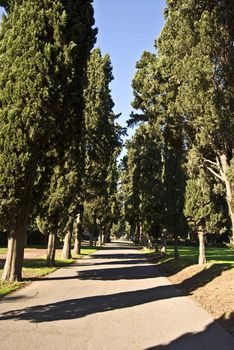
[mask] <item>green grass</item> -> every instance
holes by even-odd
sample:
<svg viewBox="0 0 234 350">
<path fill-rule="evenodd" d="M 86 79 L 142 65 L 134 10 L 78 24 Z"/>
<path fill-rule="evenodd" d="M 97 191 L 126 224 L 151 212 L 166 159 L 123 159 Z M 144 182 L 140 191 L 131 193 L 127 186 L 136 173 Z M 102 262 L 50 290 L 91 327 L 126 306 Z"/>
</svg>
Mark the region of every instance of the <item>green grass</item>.
<svg viewBox="0 0 234 350">
<path fill-rule="evenodd" d="M 79 258 L 86 255 L 89 255 L 95 252 L 99 249 L 101 248 L 99 247 L 95 247 L 85 246 L 81 248 L 81 254 L 79 255 L 72 255 L 74 254 L 71 255 L 75 258 Z M 73 251 L 71 252 L 73 253 Z"/>
<path fill-rule="evenodd" d="M 46 267 L 46 261 L 45 257 L 36 258 L 27 260 L 24 261 L 24 266 L 22 272 L 23 278 L 23 282 L 4 282 L 0 281 L 0 297 L 1 297 L 14 291 L 17 289 L 21 288 L 30 283 L 31 280 L 42 277 L 48 274 L 53 272 L 59 268 L 68 266 L 74 262 L 74 259 L 63 260 L 60 256 L 60 252 L 56 256 L 56 262 L 55 267 Z M 88 255 L 95 252 L 99 248 L 97 247 L 90 248 L 92 247 L 87 246 L 82 248 L 80 256 L 74 256 L 74 258 L 80 258 L 85 255 Z M 0 248 L 0 254 L 5 254 L 8 250 L 4 248 Z M 0 276 L 2 275 L 3 269 L 3 265 L 0 268 Z"/>
<path fill-rule="evenodd" d="M 165 267 L 168 273 L 168 275 L 176 273 L 181 270 L 187 267 L 198 263 L 198 247 L 184 246 L 179 246 L 179 252 L 180 258 L 177 260 L 174 259 L 174 250 L 172 246 L 167 246 L 167 254 L 164 258 L 160 259 L 156 259 L 156 264 L 164 268 Z M 220 248 L 206 247 L 206 255 L 207 263 L 211 263 L 217 265 L 223 266 L 224 269 L 234 267 L 234 248 Z M 153 250 L 147 250 L 145 251 L 151 258 L 155 258 L 155 254 Z"/>
<path fill-rule="evenodd" d="M 4 282 L 0 281 L 0 299 L 3 296 L 8 294 L 28 284 L 29 283 L 23 282 Z"/>
<path fill-rule="evenodd" d="M 54 267 L 47 267 L 46 264 L 46 260 L 42 258 L 37 258 L 35 259 L 25 260 L 23 270 L 22 268 L 23 281 L 21 282 L 7 282 L 0 281 L 0 297 L 1 297 L 20 288 L 21 288 L 30 283 L 30 281 L 36 278 L 39 278 L 44 276 L 55 271 L 56 270 L 61 267 L 65 267 L 69 265 L 73 262 L 73 259 L 67 260 L 63 260 L 57 259 L 56 262 L 56 266 Z M 1 275 L 4 269 L 0 269 L 0 277 Z"/>
</svg>

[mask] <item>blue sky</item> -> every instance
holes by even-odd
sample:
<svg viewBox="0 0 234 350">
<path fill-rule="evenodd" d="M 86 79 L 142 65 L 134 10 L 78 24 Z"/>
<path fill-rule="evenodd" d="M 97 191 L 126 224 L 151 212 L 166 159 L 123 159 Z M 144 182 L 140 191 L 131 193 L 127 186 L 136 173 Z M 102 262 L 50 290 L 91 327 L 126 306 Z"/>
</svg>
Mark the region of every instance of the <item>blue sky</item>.
<svg viewBox="0 0 234 350">
<path fill-rule="evenodd" d="M 115 103 L 115 113 L 123 113 L 119 120 L 121 125 L 126 126 L 125 122 L 129 117 L 129 115 L 132 110 L 131 103 L 133 99 L 131 84 L 133 78 L 135 74 L 135 67 L 136 63 L 140 58 L 144 50 L 154 52 L 154 41 L 159 35 L 164 24 L 164 19 L 163 15 L 166 4 L 166 0 L 94 0 L 94 5 L 96 24 L 99 30 L 96 46 L 100 47 L 102 54 L 109 53 L 112 62 L 114 79 L 111 85 L 113 99 Z M 132 134 L 131 129 L 128 134 Z"/>
<path fill-rule="evenodd" d="M 112 60 L 114 80 L 111 85 L 112 95 L 115 105 L 115 113 L 123 113 L 119 120 L 121 126 L 126 126 L 125 122 L 129 117 L 130 112 L 132 111 L 131 102 L 133 100 L 131 82 L 135 74 L 135 67 L 137 60 L 139 60 L 144 50 L 154 51 L 154 41 L 159 35 L 162 29 L 164 22 L 163 14 L 166 4 L 166 0 L 94 0 L 93 5 L 94 5 L 96 24 L 99 30 L 96 46 L 101 48 L 102 54 L 109 53 Z M 0 8 L 0 18 L 2 11 Z M 128 134 L 132 134 L 131 129 Z"/>
</svg>

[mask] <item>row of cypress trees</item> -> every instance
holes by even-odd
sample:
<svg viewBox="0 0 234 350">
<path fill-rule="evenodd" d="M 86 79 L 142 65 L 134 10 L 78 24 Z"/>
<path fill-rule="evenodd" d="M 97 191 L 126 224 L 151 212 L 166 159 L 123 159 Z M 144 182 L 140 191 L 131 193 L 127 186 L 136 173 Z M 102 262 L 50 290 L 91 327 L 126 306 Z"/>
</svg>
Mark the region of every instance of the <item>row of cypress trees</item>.
<svg viewBox="0 0 234 350">
<path fill-rule="evenodd" d="M 0 217 L 0 230 L 8 233 L 8 251 L 2 280 L 20 280 L 28 225 L 32 220 L 37 223 L 40 231 L 48 235 L 48 264 L 54 265 L 57 234 L 66 235 L 64 254 L 70 255 L 71 234 L 75 221 L 79 229 L 82 224 L 84 205 L 91 207 L 95 220 L 99 219 L 98 224 L 105 228 L 112 211 L 116 188 L 116 160 L 121 144 L 120 138 L 121 130 L 116 124 L 113 112 L 113 103 L 110 96 L 109 84 L 112 78 L 109 56 L 102 57 L 100 50 L 96 49 L 90 54 L 96 39 L 97 31 L 94 27 L 94 14 L 91 0 L 40 0 L 11 0 L 0 2 L 6 8 L 6 15 L 2 18 L 0 37 Z M 77 229 L 77 240 L 80 244 L 81 230 Z M 104 205 L 105 199 L 109 204 L 108 209 Z"/>
<path fill-rule="evenodd" d="M 133 229 L 138 237 L 144 235 L 149 238 L 156 238 L 160 232 L 165 233 L 176 242 L 178 235 L 192 231 L 198 233 L 201 249 L 201 262 L 205 262 L 204 251 L 204 235 L 208 232 L 221 232 L 226 226 L 230 232 L 230 238 L 234 241 L 233 171 L 234 99 L 234 51 L 233 47 L 234 31 L 234 2 L 229 0 L 167 0 L 167 7 L 165 11 L 165 25 L 159 38 L 155 43 L 156 53 L 144 52 L 141 59 L 137 64 L 137 71 L 132 84 L 134 95 L 133 107 L 140 113 L 133 113 L 129 121 L 130 125 L 141 123 L 128 147 L 128 154 L 124 165 L 122 190 L 126 193 L 124 202 L 126 217 L 129 223 L 139 226 Z M 154 158 L 148 155 L 155 153 Z"/>
</svg>

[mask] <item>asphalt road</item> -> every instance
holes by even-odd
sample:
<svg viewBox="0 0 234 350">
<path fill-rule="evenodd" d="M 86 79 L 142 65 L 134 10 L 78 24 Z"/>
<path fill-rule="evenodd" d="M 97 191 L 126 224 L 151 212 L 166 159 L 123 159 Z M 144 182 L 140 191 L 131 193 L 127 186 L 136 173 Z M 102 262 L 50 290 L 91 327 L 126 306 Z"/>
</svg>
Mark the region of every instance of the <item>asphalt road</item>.
<svg viewBox="0 0 234 350">
<path fill-rule="evenodd" d="M 79 260 L 77 264 L 60 270 L 40 280 L 34 282 L 29 286 L 0 300 L 0 350 L 40 350 L 44 349 L 53 350 L 123 350 L 163 349 L 172 350 L 234 350 L 234 338 L 212 319 L 210 315 L 196 303 L 182 293 L 165 278 L 160 276 L 156 267 L 145 259 L 144 255 L 129 244 L 123 242 L 111 244 L 89 257 Z"/>
</svg>

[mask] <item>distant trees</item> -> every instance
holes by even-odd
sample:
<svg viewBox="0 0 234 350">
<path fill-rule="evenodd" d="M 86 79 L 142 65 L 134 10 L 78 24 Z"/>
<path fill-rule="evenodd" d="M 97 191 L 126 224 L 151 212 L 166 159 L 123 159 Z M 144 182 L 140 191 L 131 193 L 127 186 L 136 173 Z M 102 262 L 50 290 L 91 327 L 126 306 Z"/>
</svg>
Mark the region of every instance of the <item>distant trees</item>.
<svg viewBox="0 0 234 350">
<path fill-rule="evenodd" d="M 114 104 L 111 95 L 109 85 L 113 78 L 112 73 L 112 68 L 109 55 L 102 56 L 99 49 L 95 49 L 92 53 L 89 61 L 87 74 L 88 78 L 88 84 L 84 94 L 85 102 L 85 129 L 86 131 L 84 140 L 85 154 L 85 177 L 84 182 L 85 200 L 84 207 L 89 207 L 89 221 L 90 234 L 93 235 L 95 231 L 99 230 L 100 241 L 106 240 L 108 236 L 115 219 L 114 210 L 115 212 L 115 198 L 118 178 L 116 161 L 121 149 L 121 135 L 123 131 L 119 125 L 115 121 L 117 117 L 113 112 Z"/>
<path fill-rule="evenodd" d="M 124 204 L 124 209 L 125 217 L 131 226 L 131 235 L 135 242 L 141 242 L 145 239 L 152 241 L 154 241 L 159 233 L 159 225 L 163 207 L 161 194 L 162 188 L 162 172 L 161 149 L 161 145 L 160 138 L 155 135 L 153 130 L 149 124 L 146 124 L 139 127 L 130 143 L 128 143 L 127 148 L 128 152 L 126 158 L 125 165 L 122 172 L 121 184 L 121 190 L 123 194 Z"/>
</svg>

